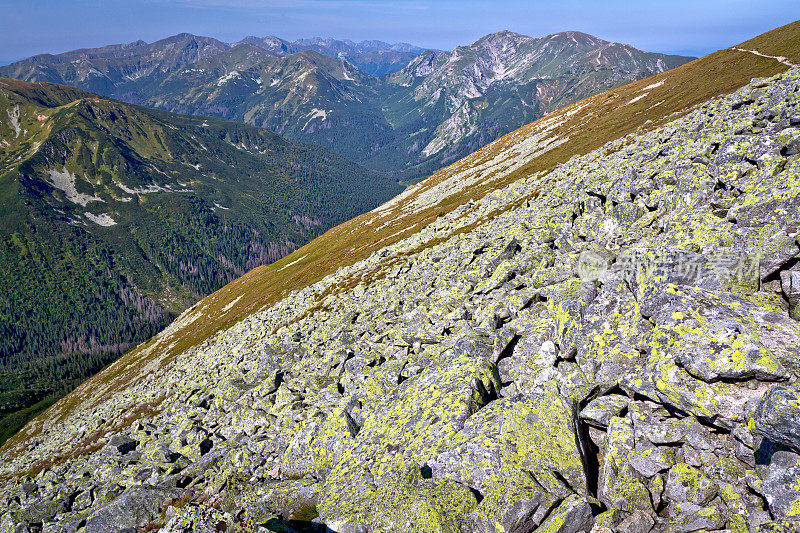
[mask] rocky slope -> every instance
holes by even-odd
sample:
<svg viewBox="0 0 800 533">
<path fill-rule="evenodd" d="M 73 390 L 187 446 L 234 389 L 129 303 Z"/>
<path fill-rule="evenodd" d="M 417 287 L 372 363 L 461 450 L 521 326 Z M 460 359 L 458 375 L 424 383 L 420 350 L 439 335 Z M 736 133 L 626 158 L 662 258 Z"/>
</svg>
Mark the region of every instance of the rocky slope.
<svg viewBox="0 0 800 533">
<path fill-rule="evenodd" d="M 136 344 L 152 337 L 188 306 L 256 266 L 280 259 L 327 229 L 377 205 L 401 191 L 399 184 L 318 147 L 286 141 L 272 132 L 218 119 L 185 117 L 119 103 L 70 87 L 0 79 L 0 372 L 0 443 L 32 416 L 31 406 L 66 392 Z"/>
<path fill-rule="evenodd" d="M 407 179 L 422 177 L 536 118 L 585 97 L 678 66 L 692 58 L 642 52 L 628 45 L 612 43 L 578 32 L 566 32 L 535 39 L 504 30 L 450 52 L 425 52 L 409 45 L 312 39 L 289 42 L 273 37 L 249 37 L 231 46 L 211 39 L 183 35 L 148 45 L 138 44 L 77 51 L 57 56 L 38 56 L 0 68 L 0 75 L 35 81 L 54 81 L 100 91 L 109 96 L 174 112 L 218 116 L 270 129 L 288 138 L 321 145 L 373 169 Z M 402 71 L 379 78 L 374 76 L 387 71 L 386 60 L 395 65 L 404 60 Z M 170 63 L 165 60 L 170 53 L 181 59 Z M 183 59 L 194 55 L 194 63 Z"/>
<path fill-rule="evenodd" d="M 669 73 L 580 102 L 501 139 L 368 214 L 338 228 L 273 266 L 256 270 L 193 307 L 156 339 L 119 361 L 36 420 L 3 448 L 2 527 L 93 532 L 137 528 L 166 531 L 307 530 L 360 531 L 610 531 L 791 530 L 798 514 L 798 390 L 797 229 L 793 223 L 800 213 L 800 68 L 786 69 L 800 59 L 798 23 Z M 782 73 L 769 79 L 756 79 L 730 95 L 709 101 L 701 96 L 723 92 L 741 76 L 758 72 Z M 324 261 L 332 273 L 308 285 L 314 261 Z M 215 319 L 217 330 L 195 342 L 188 336 Z M 292 293 L 276 291 L 283 278 L 299 275 Z"/>
</svg>

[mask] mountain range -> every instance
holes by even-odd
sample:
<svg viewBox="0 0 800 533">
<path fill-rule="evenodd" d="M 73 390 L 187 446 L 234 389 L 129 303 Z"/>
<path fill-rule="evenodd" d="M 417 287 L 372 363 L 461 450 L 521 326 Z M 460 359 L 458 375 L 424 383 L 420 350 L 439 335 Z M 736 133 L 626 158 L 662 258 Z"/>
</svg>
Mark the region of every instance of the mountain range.
<svg viewBox="0 0 800 533">
<path fill-rule="evenodd" d="M 403 189 L 396 181 L 368 170 L 322 148 L 285 140 L 270 131 L 220 119 L 181 116 L 122 103 L 66 86 L 0 78 L 0 220 L 0 437 L 20 424 L 38 402 L 50 402 L 136 344 L 150 338 L 195 301 L 254 268 L 281 258 L 330 228 L 382 203 Z"/>
<path fill-rule="evenodd" d="M 589 533 L 596 532 L 794 531 L 797 527 L 800 467 L 800 284 L 798 226 L 800 203 L 800 21 L 656 75 L 582 99 L 488 144 L 373 209 L 331 229 L 279 261 L 253 269 L 187 309 L 164 331 L 127 353 L 42 413 L 0 448 L 0 524 L 7 531 L 121 532 L 252 531 Z M 30 127 L 39 116 L 13 114 L 3 138 Z M 70 195 L 83 200 L 102 191 L 85 187 Z M 199 129 L 205 119 L 181 117 Z"/>
<path fill-rule="evenodd" d="M 399 43 L 391 44 L 377 40 L 362 41 L 357 43 L 350 40 L 339 40 L 328 38 L 320 38 L 300 39 L 290 42 L 271 36 L 261 38 L 252 36 L 244 37 L 240 42 L 254 45 L 281 57 L 307 50 L 311 50 L 323 55 L 348 61 L 366 74 L 378 77 L 395 72 L 401 69 L 426 49 L 406 43 Z"/>
<path fill-rule="evenodd" d="M 120 100 L 179 113 L 216 116 L 270 129 L 285 137 L 326 147 L 375 171 L 388 172 L 405 180 L 423 177 L 524 124 L 589 95 L 675 67 L 693 58 L 643 52 L 628 45 L 610 42 L 578 32 L 563 32 L 536 39 L 504 30 L 449 52 L 428 51 L 409 45 L 391 45 L 376 41 L 356 42 L 315 39 L 288 42 L 274 37 L 248 37 L 237 43 L 224 43 L 211 38 L 181 34 L 150 44 L 138 42 L 29 58 L 0 68 L 0 76 L 70 85 Z"/>
</svg>

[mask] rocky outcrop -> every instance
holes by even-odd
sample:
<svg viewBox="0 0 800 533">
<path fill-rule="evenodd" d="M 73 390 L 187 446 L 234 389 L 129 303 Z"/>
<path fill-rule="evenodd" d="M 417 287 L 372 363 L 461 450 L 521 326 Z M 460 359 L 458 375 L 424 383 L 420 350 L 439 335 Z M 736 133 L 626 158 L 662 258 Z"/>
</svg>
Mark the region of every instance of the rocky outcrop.
<svg viewBox="0 0 800 533">
<path fill-rule="evenodd" d="M 431 222 L 426 228 L 240 322 L 111 400 L 69 415 L 0 467 L 5 474 L 34 471 L 0 486 L 3 531 L 87 531 L 112 509 L 130 525 L 165 531 L 508 532 L 792 531 L 800 521 L 800 457 L 797 438 L 800 333 L 789 279 L 797 272 L 800 156 L 788 148 L 800 135 L 800 70 L 756 81 L 729 96 L 706 104 L 648 134 L 626 137 L 540 176 L 528 176 Z M 120 420 L 117 433 L 95 452 L 47 464 L 41 462 L 91 435 L 107 420 Z M 153 400 L 159 414 L 129 417 L 134 405 Z"/>
</svg>

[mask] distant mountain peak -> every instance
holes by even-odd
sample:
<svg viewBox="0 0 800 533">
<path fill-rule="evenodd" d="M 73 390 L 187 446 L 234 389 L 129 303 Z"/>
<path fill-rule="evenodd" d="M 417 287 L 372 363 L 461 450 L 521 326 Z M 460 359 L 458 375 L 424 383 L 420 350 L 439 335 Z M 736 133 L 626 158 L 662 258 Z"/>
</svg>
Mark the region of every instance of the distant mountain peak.
<svg viewBox="0 0 800 533">
<path fill-rule="evenodd" d="M 31 60 L 0 69 L 3 75 L 34 81 L 50 81 L 79 87 L 131 102 L 187 114 L 213 115 L 266 127 L 292 139 L 318 143 L 374 168 L 423 175 L 531 120 L 591 94 L 669 69 L 687 59 L 651 54 L 576 31 L 559 32 L 543 37 L 532 37 L 504 29 L 447 53 L 375 40 L 356 41 L 317 37 L 290 42 L 275 36 L 249 36 L 234 44 L 183 33 L 152 44 L 124 50 L 116 46 Z"/>
</svg>

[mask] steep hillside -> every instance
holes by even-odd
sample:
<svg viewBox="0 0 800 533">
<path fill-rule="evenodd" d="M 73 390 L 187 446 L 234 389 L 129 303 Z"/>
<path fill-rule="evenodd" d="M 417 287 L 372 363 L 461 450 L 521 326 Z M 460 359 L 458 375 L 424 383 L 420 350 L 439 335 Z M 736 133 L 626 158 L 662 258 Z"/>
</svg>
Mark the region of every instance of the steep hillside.
<svg viewBox="0 0 800 533">
<path fill-rule="evenodd" d="M 325 230 L 381 203 L 401 190 L 397 184 L 319 148 L 289 142 L 268 131 L 221 120 L 179 116 L 123 104 L 67 87 L 2 79 L 0 87 L 0 319 L 0 419 L 65 392 L 134 345 L 153 336 L 189 305 L 253 268 L 280 259 Z M 0 436 L 20 427 L 18 418 L 0 421 Z"/>
<path fill-rule="evenodd" d="M 319 39 L 302 40 L 292 43 L 273 37 L 248 37 L 235 45 L 210 47 L 192 65 L 181 60 L 182 69 L 167 65 L 125 77 L 110 74 L 107 64 L 125 65 L 139 57 L 131 51 L 110 56 L 101 49 L 93 54 L 103 59 L 98 69 L 109 81 L 102 94 L 174 112 L 217 116 L 267 128 L 291 139 L 318 144 L 372 168 L 407 180 L 427 175 L 512 130 L 558 108 L 595 93 L 672 68 L 692 58 L 642 52 L 628 45 L 612 43 L 578 32 L 565 32 L 538 39 L 503 31 L 451 52 L 423 52 L 415 47 L 368 41 L 360 43 Z M 0 73 L 34 82 L 46 73 L 53 82 L 59 73 L 67 77 L 61 80 L 82 87 L 98 77 L 84 68 L 93 55 L 84 50 L 59 56 L 33 58 L 0 68 Z M 401 71 L 379 79 L 357 68 L 377 60 L 377 70 L 385 70 L 386 53 L 409 57 Z M 174 50 L 186 57 L 191 36 L 175 37 Z M 165 46 L 160 42 L 149 45 L 147 58 Z M 73 72 L 82 64 L 81 77 Z"/>
<path fill-rule="evenodd" d="M 449 531 L 611 531 L 790 530 L 799 505 L 798 364 L 797 218 L 800 214 L 800 68 L 800 22 L 658 75 L 581 101 L 494 142 L 374 210 L 337 227 L 277 263 L 255 269 L 192 307 L 159 336 L 123 357 L 37 418 L 2 448 L 4 525 L 23 524 L 98 532 L 140 527 L 165 531 L 220 530 Z"/>
<path fill-rule="evenodd" d="M 355 159 L 365 159 L 377 148 L 395 137 L 376 104 L 371 104 L 379 99 L 380 90 L 379 81 L 363 73 L 346 61 L 331 58 L 312 51 L 305 51 L 248 65 L 253 50 L 262 50 L 244 43 L 221 56 L 244 56 L 246 61 L 220 61 L 219 56 L 198 64 L 195 68 L 173 74 L 147 89 L 147 105 L 175 112 L 218 116 L 270 129 L 284 136 L 324 146 Z M 211 68 L 210 63 L 239 65 L 234 68 Z"/>
<path fill-rule="evenodd" d="M 115 97 L 134 103 L 139 103 L 136 91 L 139 85 L 153 78 L 158 79 L 165 75 L 199 61 L 216 55 L 230 48 L 229 44 L 210 38 L 183 33 L 150 44 L 140 41 L 91 49 L 81 49 L 56 55 L 42 54 L 0 68 L 0 76 L 35 82 L 50 82 L 78 87 L 92 92 Z"/>
<path fill-rule="evenodd" d="M 489 35 L 468 46 L 459 47 L 450 53 L 426 52 L 387 80 L 395 90 L 384 102 L 388 120 L 394 125 L 398 141 L 397 154 L 414 153 L 421 173 L 436 171 L 442 165 L 456 160 L 524 124 L 583 98 L 634 80 L 668 70 L 693 58 L 642 52 L 629 45 L 613 43 L 579 32 L 564 32 L 537 38 L 504 31 Z M 376 154 L 376 161 L 383 160 L 388 155 Z"/>
</svg>

